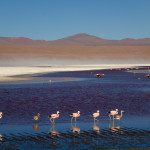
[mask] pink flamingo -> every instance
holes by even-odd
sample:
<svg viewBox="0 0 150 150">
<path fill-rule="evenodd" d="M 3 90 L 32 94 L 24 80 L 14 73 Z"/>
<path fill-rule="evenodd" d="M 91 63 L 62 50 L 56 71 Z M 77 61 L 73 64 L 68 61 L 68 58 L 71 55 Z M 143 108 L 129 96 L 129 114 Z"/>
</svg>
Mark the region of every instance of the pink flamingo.
<svg viewBox="0 0 150 150">
<path fill-rule="evenodd" d="M 53 114 L 48 117 L 49 118 L 51 119 L 49 120 L 53 123 L 51 124 L 55 123 L 55 119 L 58 118 L 59 118 L 59 113 L 61 112 L 57 111 L 57 114 Z M 53 118 L 53 122 L 52 120 Z"/>
<path fill-rule="evenodd" d="M 109 114 L 110 121 L 111 119 L 110 115 L 112 115 L 113 116 L 113 120 L 114 119 L 114 115 L 118 115 L 118 109 L 114 110 L 108 112 Z"/>
<path fill-rule="evenodd" d="M 78 113 L 73 113 L 69 116 L 72 116 L 71 123 L 72 121 L 72 119 L 75 118 L 75 122 L 76 122 L 76 118 L 79 117 L 80 117 L 80 111 L 76 112 Z"/>
<path fill-rule="evenodd" d="M 92 114 L 92 115 L 94 119 L 94 121 L 98 119 L 95 119 L 100 116 L 100 111 L 98 109 L 97 112 Z"/>
</svg>

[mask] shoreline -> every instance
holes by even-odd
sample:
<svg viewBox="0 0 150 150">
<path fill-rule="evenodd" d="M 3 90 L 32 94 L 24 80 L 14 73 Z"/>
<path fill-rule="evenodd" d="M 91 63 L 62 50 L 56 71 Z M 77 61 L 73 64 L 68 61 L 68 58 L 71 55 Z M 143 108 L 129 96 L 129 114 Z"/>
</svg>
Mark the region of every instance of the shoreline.
<svg viewBox="0 0 150 150">
<path fill-rule="evenodd" d="M 72 71 L 80 71 L 97 70 L 112 69 L 127 68 L 131 68 L 145 66 L 150 66 L 150 64 L 110 64 L 112 65 L 106 64 L 102 64 L 104 65 L 67 65 L 49 66 L 0 66 L 0 71 L 1 69 L 0 76 L 0 82 L 11 81 L 19 81 L 36 80 L 31 76 L 33 75 L 47 73 L 57 72 Z"/>
</svg>

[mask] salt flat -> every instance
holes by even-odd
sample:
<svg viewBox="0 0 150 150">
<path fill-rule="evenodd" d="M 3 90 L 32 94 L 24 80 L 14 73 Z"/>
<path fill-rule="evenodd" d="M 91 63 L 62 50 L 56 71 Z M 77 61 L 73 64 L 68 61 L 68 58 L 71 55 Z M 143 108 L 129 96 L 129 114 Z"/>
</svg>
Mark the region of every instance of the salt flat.
<svg viewBox="0 0 150 150">
<path fill-rule="evenodd" d="M 40 73 L 58 72 L 67 71 L 73 71 L 90 70 L 97 70 L 106 69 L 121 68 L 125 68 L 141 66 L 150 66 L 150 64 L 110 64 L 105 64 L 101 65 L 66 65 L 48 66 L 0 66 L 0 81 L 7 81 L 18 80 L 22 80 L 22 78 L 13 78 L 13 76 L 24 75 L 30 75 Z"/>
</svg>

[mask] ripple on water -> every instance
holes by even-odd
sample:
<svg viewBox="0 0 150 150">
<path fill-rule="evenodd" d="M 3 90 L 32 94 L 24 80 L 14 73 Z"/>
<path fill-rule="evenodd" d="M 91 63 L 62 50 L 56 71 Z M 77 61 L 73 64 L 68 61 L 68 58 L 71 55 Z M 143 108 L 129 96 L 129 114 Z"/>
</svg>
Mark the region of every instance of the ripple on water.
<svg viewBox="0 0 150 150">
<path fill-rule="evenodd" d="M 133 128 L 126 128 L 118 129 L 116 128 L 115 130 L 107 129 L 103 129 L 98 133 L 92 130 L 84 131 L 80 133 L 74 133 L 70 131 L 64 132 L 66 133 L 53 134 L 45 132 L 37 133 L 33 134 L 29 133 L 22 133 L 2 135 L 1 137 L 0 148 L 3 149 L 8 149 L 6 148 L 15 149 L 15 148 L 22 149 L 52 149 L 56 148 L 65 149 L 86 149 L 88 146 L 88 149 L 117 149 L 138 148 L 142 149 L 150 147 L 150 142 L 149 144 L 150 138 L 150 130 L 145 130 Z"/>
<path fill-rule="evenodd" d="M 0 86 L 0 109 L 4 114 L 3 118 L 0 121 L 0 129 L 9 129 L 5 125 L 11 126 L 13 124 L 22 125 L 33 124 L 32 117 L 38 113 L 41 113 L 40 124 L 44 124 L 49 123 L 48 116 L 58 110 L 60 111 L 60 117 L 57 121 L 57 123 L 65 123 L 70 122 L 70 113 L 80 110 L 82 116 L 76 120 L 80 123 L 87 122 L 92 122 L 93 120 L 90 115 L 100 109 L 100 120 L 108 120 L 108 111 L 118 108 L 120 114 L 120 110 L 124 110 L 125 112 L 122 120 L 126 123 L 128 128 L 124 126 L 122 128 L 102 129 L 98 132 L 88 129 L 81 130 L 80 133 L 74 133 L 69 130 L 65 133 L 62 129 L 59 133 L 48 134 L 47 132 L 40 130 L 36 124 L 33 128 L 39 133 L 29 132 L 21 132 L 21 130 L 27 126 L 20 126 L 20 131 L 17 130 L 18 127 L 14 128 L 19 133 L 13 132 L 3 132 L 0 138 L 0 149 L 27 149 L 28 147 L 31 149 L 70 149 L 68 148 L 77 149 L 81 148 L 86 149 L 108 149 L 115 148 L 113 149 L 136 148 L 150 148 L 150 131 L 144 127 L 150 124 L 148 117 L 150 113 L 150 103 L 149 99 L 150 93 L 149 91 L 150 83 L 148 79 L 144 78 L 142 74 L 136 75 L 127 72 L 112 70 L 105 70 L 102 72 L 106 75 L 99 79 L 95 78 L 94 74 L 98 73 L 103 71 L 94 71 L 92 76 L 90 71 L 72 72 L 47 74 L 42 77 L 64 77 L 83 78 L 84 80 L 64 82 L 56 82 L 51 84 L 47 83 L 13 84 Z M 140 76 L 140 80 L 136 79 Z M 75 131 L 79 131 L 77 127 Z M 139 119 L 140 117 L 146 119 Z"/>
</svg>

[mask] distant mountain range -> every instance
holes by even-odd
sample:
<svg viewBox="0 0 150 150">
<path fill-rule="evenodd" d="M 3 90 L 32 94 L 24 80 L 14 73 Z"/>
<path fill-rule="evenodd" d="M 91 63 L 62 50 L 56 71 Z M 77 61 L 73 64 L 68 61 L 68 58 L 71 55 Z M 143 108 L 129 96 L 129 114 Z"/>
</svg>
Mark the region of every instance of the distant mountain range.
<svg viewBox="0 0 150 150">
<path fill-rule="evenodd" d="M 150 46 L 150 38 L 138 39 L 133 39 L 129 38 L 120 40 L 108 40 L 104 39 L 94 36 L 86 34 L 82 33 L 84 34 L 78 34 L 64 38 L 57 40 L 53 41 L 37 40 L 33 40 L 28 38 L 22 37 L 0 37 L 0 45 L 38 45 L 55 46 Z"/>
</svg>

